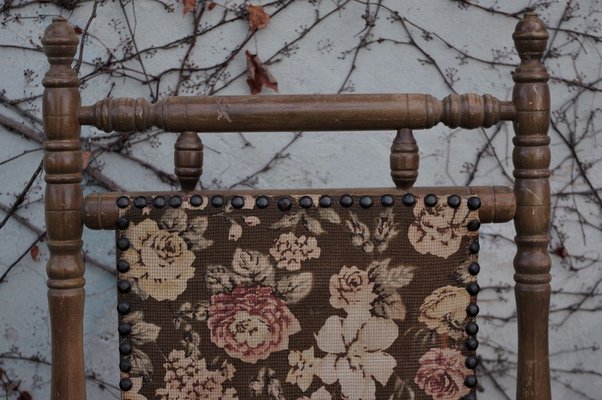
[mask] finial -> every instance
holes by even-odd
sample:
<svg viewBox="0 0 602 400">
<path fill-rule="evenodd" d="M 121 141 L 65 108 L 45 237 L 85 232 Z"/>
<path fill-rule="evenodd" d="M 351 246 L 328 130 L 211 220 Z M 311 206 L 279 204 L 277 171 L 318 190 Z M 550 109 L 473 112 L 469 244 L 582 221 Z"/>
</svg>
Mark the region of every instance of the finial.
<svg viewBox="0 0 602 400">
<path fill-rule="evenodd" d="M 78 38 L 74 28 L 67 21 L 67 20 L 61 17 L 57 17 L 53 19 L 53 23 L 46 28 L 42 39 L 42 43 L 44 46 L 46 52 L 46 47 L 50 46 L 55 47 L 60 47 L 64 46 L 64 50 L 68 50 L 70 52 L 62 55 L 73 57 L 77 50 Z"/>
<path fill-rule="evenodd" d="M 71 68 L 71 64 L 77 51 L 77 46 L 79 42 L 77 35 L 73 27 L 64 18 L 54 18 L 53 23 L 48 26 L 45 31 L 42 39 L 43 49 L 51 66 L 43 81 L 44 87 L 75 87 L 79 86 L 79 82 L 75 74 Z"/>
<path fill-rule="evenodd" d="M 549 35 L 544 22 L 534 13 L 526 13 L 523 18 L 516 26 L 513 36 L 516 48 L 521 60 L 529 60 L 533 59 L 540 60 L 546 48 L 547 42 Z"/>
</svg>

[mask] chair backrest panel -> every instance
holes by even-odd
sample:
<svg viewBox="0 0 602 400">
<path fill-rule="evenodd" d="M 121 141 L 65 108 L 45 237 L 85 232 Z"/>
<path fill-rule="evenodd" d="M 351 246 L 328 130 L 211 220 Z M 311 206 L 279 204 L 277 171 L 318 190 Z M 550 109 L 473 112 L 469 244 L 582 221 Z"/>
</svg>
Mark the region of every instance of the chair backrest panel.
<svg viewBox="0 0 602 400">
<path fill-rule="evenodd" d="M 224 191 L 217 196 L 195 194 L 188 197 L 128 196 L 119 197 L 120 215 L 117 224 L 120 353 L 124 399 L 139 394 L 148 399 L 297 399 L 317 393 L 334 398 L 363 399 L 400 399 L 462 398 L 475 390 L 477 296 L 479 199 L 473 196 L 395 195 L 374 196 L 326 195 L 307 192 L 302 195 L 243 195 Z"/>
</svg>

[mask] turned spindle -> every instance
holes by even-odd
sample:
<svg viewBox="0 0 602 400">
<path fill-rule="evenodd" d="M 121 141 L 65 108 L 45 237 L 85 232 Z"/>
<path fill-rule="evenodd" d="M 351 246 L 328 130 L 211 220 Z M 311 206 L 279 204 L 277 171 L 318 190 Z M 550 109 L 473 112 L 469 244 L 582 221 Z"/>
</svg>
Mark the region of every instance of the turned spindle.
<svg viewBox="0 0 602 400">
<path fill-rule="evenodd" d="M 193 191 L 198 183 L 202 173 L 203 155 L 203 145 L 199 135 L 195 132 L 191 132 L 187 131 L 180 134 L 174 146 L 175 150 L 174 159 L 175 169 L 175 173 L 179 181 L 182 190 L 188 192 Z"/>
<path fill-rule="evenodd" d="M 46 268 L 52 351 L 51 400 L 85 400 L 85 373 L 83 352 L 84 262 L 82 254 L 82 222 L 81 211 L 83 200 L 82 181 L 82 160 L 79 117 L 80 102 L 79 81 L 75 72 L 71 67 L 77 49 L 78 39 L 75 30 L 67 21 L 57 17 L 45 31 L 42 42 L 50 67 L 43 80 L 43 119 L 46 140 L 44 146 L 44 163 L 46 187 L 45 202 L 46 225 L 50 255 Z"/>
<path fill-rule="evenodd" d="M 513 119 L 515 115 L 514 103 L 507 101 L 501 101 L 490 95 L 480 95 L 470 93 L 461 95 L 453 94 L 441 100 L 427 94 L 360 94 L 314 95 L 242 96 L 220 96 L 168 97 L 153 103 L 143 99 L 121 98 L 102 100 L 91 106 L 81 107 L 79 122 L 84 125 L 93 125 L 102 130 L 128 132 L 143 131 L 154 126 L 172 132 L 182 132 L 186 131 L 209 132 L 292 131 L 388 130 L 402 128 L 419 129 L 428 129 L 440 123 L 453 128 L 460 127 L 467 128 L 488 127 L 498 122 Z"/>
<path fill-rule="evenodd" d="M 415 183 L 418 175 L 419 161 L 419 149 L 411 129 L 399 129 L 391 147 L 390 162 L 391 176 L 397 188 L 406 190 L 411 188 Z"/>
<path fill-rule="evenodd" d="M 513 99 L 516 109 L 513 159 L 515 183 L 514 187 L 517 204 L 515 220 L 517 252 L 514 261 L 516 283 L 515 288 L 519 342 L 517 381 L 517 400 L 551 400 L 548 346 L 548 320 L 550 297 L 550 275 L 551 259 L 548 251 L 551 208 L 549 177 L 550 153 L 548 131 L 550 116 L 550 97 L 547 83 L 549 76 L 541 60 L 547 44 L 548 34 L 544 23 L 534 14 L 529 13 L 517 24 L 513 37 L 521 62 L 513 76 L 514 83 Z"/>
</svg>

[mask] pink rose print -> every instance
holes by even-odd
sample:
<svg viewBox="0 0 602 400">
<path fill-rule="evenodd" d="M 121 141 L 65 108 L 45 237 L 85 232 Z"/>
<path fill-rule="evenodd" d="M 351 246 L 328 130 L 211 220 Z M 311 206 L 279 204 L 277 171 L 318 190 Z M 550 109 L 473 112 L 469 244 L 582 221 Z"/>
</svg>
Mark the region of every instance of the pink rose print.
<svg viewBox="0 0 602 400">
<path fill-rule="evenodd" d="M 432 396 L 434 400 L 456 400 L 469 393 L 470 389 L 464 385 L 464 380 L 466 376 L 473 373 L 464 364 L 464 358 L 460 351 L 455 349 L 439 348 L 432 348 L 419 359 L 420 366 L 414 379 L 415 383 L 428 395 Z"/>
<path fill-rule="evenodd" d="M 270 354 L 288 348 L 289 337 L 301 330 L 299 322 L 287 307 L 284 301 L 273 295 L 271 287 L 256 286 L 252 287 L 237 287 L 230 293 L 219 293 L 212 296 L 208 312 L 210 316 L 207 321 L 211 334 L 211 341 L 219 347 L 224 349 L 229 356 L 239 359 L 244 362 L 253 363 L 268 358 Z"/>
</svg>

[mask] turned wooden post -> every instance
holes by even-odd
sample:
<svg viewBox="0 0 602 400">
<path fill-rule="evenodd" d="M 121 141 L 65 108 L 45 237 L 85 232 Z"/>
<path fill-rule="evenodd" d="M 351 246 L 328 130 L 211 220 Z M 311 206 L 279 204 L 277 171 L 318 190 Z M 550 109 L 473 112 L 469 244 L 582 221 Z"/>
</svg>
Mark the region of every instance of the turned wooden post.
<svg viewBox="0 0 602 400">
<path fill-rule="evenodd" d="M 47 265 L 49 314 L 51 327 L 52 365 L 51 400 L 81 400 L 86 399 L 83 349 L 84 267 L 82 252 L 82 222 L 81 211 L 83 196 L 81 184 L 82 160 L 80 137 L 79 111 L 80 107 L 79 80 L 71 67 L 78 43 L 75 31 L 67 21 L 61 18 L 55 18 L 44 34 L 42 42 L 50 67 L 44 78 L 43 111 L 44 130 L 46 135 L 44 163 L 46 187 L 45 202 L 45 213 L 50 257 Z"/>
<path fill-rule="evenodd" d="M 202 173 L 203 155 L 203 145 L 199 135 L 195 132 L 187 132 L 180 133 L 174 147 L 175 149 L 174 157 L 175 173 L 180 183 L 181 189 L 186 192 L 194 191 Z"/>
<path fill-rule="evenodd" d="M 517 253 L 514 260 L 519 343 L 517 380 L 517 400 L 551 400 L 548 345 L 548 320 L 550 297 L 550 275 L 551 259 L 548 251 L 551 208 L 549 178 L 550 153 L 548 131 L 550 115 L 550 97 L 547 83 L 549 76 L 541 59 L 547 44 L 548 35 L 544 23 L 534 14 L 527 14 L 517 25 L 513 37 L 521 62 L 513 76 L 514 83 L 513 99 L 516 109 L 514 147 L 513 156 L 517 210 L 515 218 Z"/>
<path fill-rule="evenodd" d="M 419 149 L 411 129 L 399 129 L 391 147 L 390 162 L 391 175 L 396 187 L 406 190 L 411 188 L 415 183 L 418 175 L 419 161 Z"/>
</svg>

